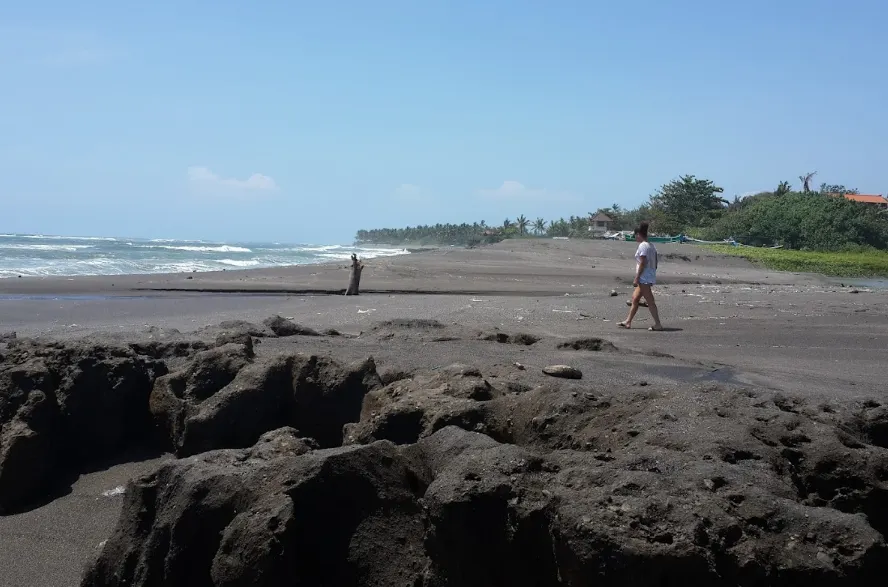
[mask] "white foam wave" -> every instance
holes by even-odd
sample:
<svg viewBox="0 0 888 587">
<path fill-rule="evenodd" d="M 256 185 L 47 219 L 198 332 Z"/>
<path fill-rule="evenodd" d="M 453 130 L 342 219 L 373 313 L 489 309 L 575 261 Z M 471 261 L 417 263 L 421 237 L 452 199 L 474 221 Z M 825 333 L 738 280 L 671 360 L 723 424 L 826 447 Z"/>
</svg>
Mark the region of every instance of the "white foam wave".
<svg viewBox="0 0 888 587">
<path fill-rule="evenodd" d="M 174 250 L 192 252 L 209 252 L 232 253 L 252 253 L 252 250 L 248 248 L 228 245 L 212 246 L 183 246 L 163 245 L 147 246 L 143 245 L 141 248 L 158 248 L 170 250 Z"/>
<path fill-rule="evenodd" d="M 407 254 L 403 249 L 338 245 L 285 245 L 275 248 L 267 244 L 254 244 L 251 248 L 220 243 L 206 243 L 199 246 L 182 244 L 195 241 L 171 241 L 167 244 L 156 244 L 143 240 L 121 241 L 112 245 L 76 243 L 53 239 L 48 242 L 12 242 L 0 240 L 0 278 L 14 278 L 18 276 L 65 276 L 182 273 L 263 268 L 346 261 L 354 252 L 364 259 Z"/>
<path fill-rule="evenodd" d="M 116 242 L 117 238 L 107 237 L 93 237 L 71 236 L 47 235 L 2 235 L 5 236 L 14 238 L 48 240 L 60 240 L 83 241 L 95 241 Z"/>
<path fill-rule="evenodd" d="M 215 261 L 221 264 L 239 267 L 256 267 L 262 264 L 262 261 L 255 259 L 242 260 L 226 259 L 222 259 Z"/>
<path fill-rule="evenodd" d="M 307 252 L 323 252 L 337 250 L 345 248 L 341 245 L 307 245 L 303 246 L 298 246 L 294 248 L 285 249 L 290 251 Z"/>
<path fill-rule="evenodd" d="M 406 249 L 380 249 L 362 248 L 358 248 L 354 251 L 359 254 L 379 256 L 392 256 L 408 254 L 410 252 Z"/>
<path fill-rule="evenodd" d="M 343 260 L 351 258 L 351 253 L 320 253 L 315 256 L 324 259 Z"/>
<path fill-rule="evenodd" d="M 95 247 L 92 245 L 59 245 L 37 244 L 8 244 L 0 243 L 0 249 L 28 251 L 45 251 L 68 252 L 74 252 L 85 249 L 91 249 Z"/>
</svg>

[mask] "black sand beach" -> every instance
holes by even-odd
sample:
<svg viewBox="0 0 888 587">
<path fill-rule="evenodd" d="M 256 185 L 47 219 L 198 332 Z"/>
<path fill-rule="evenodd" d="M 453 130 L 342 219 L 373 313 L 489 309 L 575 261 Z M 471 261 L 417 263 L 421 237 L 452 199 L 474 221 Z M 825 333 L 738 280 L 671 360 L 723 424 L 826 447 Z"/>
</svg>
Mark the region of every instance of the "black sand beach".
<svg viewBox="0 0 888 587">
<path fill-rule="evenodd" d="M 499 415 L 451 424 L 495 439 L 504 446 L 542 454 L 562 471 L 588 469 L 613 457 L 576 464 L 586 456 L 619 453 L 614 465 L 625 482 L 646 487 L 623 457 L 659 446 L 653 409 L 676 414 L 681 427 L 662 433 L 672 439 L 699 433 L 701 461 L 690 448 L 662 460 L 679 459 L 685 472 L 707 461 L 704 448 L 734 434 L 741 445 L 762 425 L 737 398 L 752 393 L 775 421 L 790 416 L 807 441 L 768 441 L 750 452 L 778 455 L 794 450 L 812 462 L 836 448 L 816 435 L 844 428 L 820 413 L 860 415 L 861 406 L 884 406 L 886 399 L 884 348 L 888 347 L 888 291 L 848 287 L 820 276 L 772 272 L 689 245 L 659 245 L 658 301 L 666 332 L 648 332 L 649 316 L 642 308 L 633 331 L 618 330 L 631 290 L 634 244 L 602 241 L 527 241 L 469 250 L 453 248 L 367 261 L 359 297 L 340 296 L 349 276 L 345 264 L 194 274 L 80 278 L 12 279 L 0 281 L 0 333 L 16 332 L 16 341 L 36 337 L 79 344 L 117 344 L 209 336 L 195 332 L 233 319 L 258 324 L 275 314 L 321 333 L 334 328 L 338 336 L 255 336 L 256 362 L 283 353 L 313 353 L 345 363 L 373 358 L 379 373 L 438 373 L 451 364 L 471 366 L 494 385 L 490 402 L 521 402 L 532 393 L 541 394 L 533 419 L 552 416 L 553 435 L 500 435 Z M 731 473 L 697 471 L 704 486 L 727 484 L 749 501 L 790 500 L 775 510 L 783 526 L 759 534 L 740 524 L 741 539 L 719 547 L 695 542 L 692 548 L 715 555 L 689 561 L 683 576 L 711 577 L 696 565 L 705 559 L 732 584 L 787 584 L 806 576 L 816 584 L 838 584 L 872 576 L 871 556 L 885 556 L 886 448 L 875 429 L 861 428 L 861 448 L 844 448 L 873 470 L 871 477 L 833 482 L 834 490 L 814 499 L 814 480 L 794 498 L 773 487 L 755 488 L 756 473 L 726 460 Z M 74 586 L 102 543 L 110 538 L 128 495 L 101 495 L 152 469 L 171 455 L 151 454 L 133 458 L 116 457 L 115 466 L 90 466 L 74 484 L 61 483 L 62 497 L 0 517 L 0 566 L 3 586 Z M 649 552 L 615 530 L 614 545 L 638 566 L 692 547 L 681 543 L 683 518 L 662 514 L 676 526 L 650 532 L 670 535 L 668 546 L 652 538 Z M 481 564 L 440 546 L 423 546 L 407 537 L 420 567 L 430 560 L 424 585 L 460 584 L 448 555 L 468 566 Z M 563 394 L 569 403 L 587 395 L 636 408 L 569 430 Z M 805 547 L 785 555 L 784 576 L 772 569 L 773 549 L 805 526 L 798 520 L 823 510 L 851 517 L 837 521 L 825 515 Z M 353 432 L 355 443 L 374 446 L 385 434 L 365 412 Z M 567 563 L 564 552 L 554 563 L 565 584 L 584 585 L 585 563 Z M 671 492 L 685 492 L 694 474 L 653 485 L 645 499 L 668 498 Z M 544 376 L 542 368 L 562 363 L 581 370 L 584 379 L 551 388 L 563 380 Z M 430 422 L 438 406 L 415 377 L 406 395 L 415 394 Z M 450 498 L 428 494 L 426 500 L 441 504 L 429 521 L 443 532 Z M 854 530 L 851 516 L 871 532 L 851 546 L 831 544 Z M 597 339 L 600 350 L 580 351 L 558 346 L 581 339 Z M 776 481 L 805 477 L 793 454 L 795 474 L 775 468 Z M 352 584 L 394 584 L 369 571 Z M 532 488 L 512 475 L 514 495 L 537 495 Z M 602 479 L 592 484 L 609 496 L 624 494 Z M 516 344 L 507 337 L 520 334 L 539 339 L 533 344 Z M 848 488 L 866 496 L 843 501 L 835 496 Z M 612 428 L 614 437 L 630 430 L 624 444 L 604 439 Z M 578 535 L 561 545 L 577 557 Z M 377 398 L 379 412 L 403 408 Z M 529 407 L 509 404 L 516 422 Z M 121 562 L 106 550 L 103 569 Z M 110 585 L 106 575 L 94 571 L 95 585 Z M 719 558 L 756 560 L 753 568 Z M 646 579 L 670 577 L 671 570 L 659 569 Z M 639 581 L 614 569 L 609 577 Z M 561 520 L 573 514 L 552 504 Z M 566 480 L 552 478 L 556 487 L 572 487 Z M 490 585 L 509 578 L 487 576 Z M 469 491 L 453 481 L 452 492 Z M 149 548 L 132 538 L 131 548 Z"/>
</svg>

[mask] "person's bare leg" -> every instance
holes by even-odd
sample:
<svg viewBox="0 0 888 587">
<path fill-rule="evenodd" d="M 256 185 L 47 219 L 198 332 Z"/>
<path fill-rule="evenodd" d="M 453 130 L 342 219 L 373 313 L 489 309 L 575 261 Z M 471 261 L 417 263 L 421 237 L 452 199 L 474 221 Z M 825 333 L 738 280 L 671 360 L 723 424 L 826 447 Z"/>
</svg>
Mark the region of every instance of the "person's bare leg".
<svg viewBox="0 0 888 587">
<path fill-rule="evenodd" d="M 641 284 L 639 287 L 641 293 L 647 302 L 649 310 L 654 320 L 653 330 L 661 330 L 662 326 L 660 320 L 657 306 L 653 296 L 652 289 L 650 285 Z"/>
<path fill-rule="evenodd" d="M 630 308 L 628 316 L 624 322 L 619 323 L 619 325 L 625 328 L 631 328 L 631 324 L 638 310 L 639 306 L 639 302 L 641 298 L 642 292 L 640 287 L 636 287 L 633 293 L 632 299 L 632 303 Z"/>
</svg>

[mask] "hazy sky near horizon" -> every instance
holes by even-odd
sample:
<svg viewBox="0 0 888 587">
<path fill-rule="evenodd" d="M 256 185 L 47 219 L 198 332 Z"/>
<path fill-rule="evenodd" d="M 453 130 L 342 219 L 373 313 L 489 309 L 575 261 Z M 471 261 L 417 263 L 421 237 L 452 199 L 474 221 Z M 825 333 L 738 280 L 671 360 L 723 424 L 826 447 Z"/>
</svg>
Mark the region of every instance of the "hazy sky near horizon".
<svg viewBox="0 0 888 587">
<path fill-rule="evenodd" d="M 884 35 L 888 4 L 877 0 L 751 0 L 739 3 L 690 0 L 616 2 L 539 0 L 216 1 L 160 0 L 149 2 L 34 0 L 18 3 L 0 0 L 0 232 L 329 243 L 350 241 L 358 228 L 482 220 L 494 225 L 520 214 L 548 219 L 585 213 L 615 203 L 635 207 L 660 185 L 684 173 L 714 180 L 729 196 L 770 189 L 807 171 L 819 171 L 814 182 L 842 183 L 870 194 L 887 192 L 888 58 Z"/>
</svg>

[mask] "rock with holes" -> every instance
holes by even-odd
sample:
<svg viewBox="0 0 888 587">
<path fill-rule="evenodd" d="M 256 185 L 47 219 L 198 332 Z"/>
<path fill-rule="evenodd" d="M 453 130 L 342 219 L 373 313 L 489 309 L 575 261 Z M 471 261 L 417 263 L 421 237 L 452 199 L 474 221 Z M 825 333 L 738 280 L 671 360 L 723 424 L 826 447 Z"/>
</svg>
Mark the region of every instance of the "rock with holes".
<svg viewBox="0 0 888 587">
<path fill-rule="evenodd" d="M 802 504 L 776 475 L 761 480 L 758 467 L 738 467 L 663 450 L 629 450 L 601 460 L 594 451 L 560 450 L 542 453 L 450 427 L 419 442 L 432 479 L 423 499 L 429 515 L 426 545 L 431 563 L 425 586 L 538 585 L 588 585 L 597 583 L 636 586 L 679 583 L 715 585 L 866 584 L 875 580 L 887 569 L 885 540 L 862 516 Z"/>
<path fill-rule="evenodd" d="M 341 442 L 343 426 L 358 419 L 363 399 L 367 392 L 382 385 L 372 359 L 351 365 L 344 365 L 330 358 L 304 354 L 278 355 L 251 362 L 246 354 L 225 347 L 228 354 L 202 355 L 185 370 L 159 380 L 151 395 L 150 410 L 168 439 L 169 447 L 182 457 L 220 448 L 240 448 L 251 446 L 263 432 L 283 426 L 293 426 L 306 436 L 316 439 L 323 447 L 337 446 Z"/>
<path fill-rule="evenodd" d="M 150 410 L 158 426 L 162 443 L 173 441 L 169 448 L 176 448 L 178 439 L 184 434 L 184 426 L 189 416 L 195 413 L 198 405 L 218 392 L 232 382 L 241 370 L 254 360 L 253 344 L 245 345 L 230 343 L 219 347 L 197 353 L 183 369 L 160 378 L 155 383 L 150 399 Z"/>
<path fill-rule="evenodd" d="M 150 437 L 151 423 L 146 407 L 152 384 L 156 376 L 165 372 L 164 364 L 141 356 L 125 346 L 91 344 L 80 342 L 42 342 L 27 340 L 17 340 L 3 357 L 0 366 L 0 513 L 25 507 L 42 500 L 55 490 L 60 489 L 86 467 L 143 445 Z"/>
<path fill-rule="evenodd" d="M 425 587 L 511 585 L 518 587 L 605 584 L 635 587 L 676 584 L 735 585 L 820 585 L 875 584 L 887 570 L 888 554 L 883 537 L 861 516 L 801 503 L 777 474 L 763 474 L 764 468 L 701 459 L 695 449 L 684 454 L 628 437 L 623 450 L 604 460 L 596 450 L 533 450 L 533 446 L 499 442 L 488 436 L 449 425 L 414 444 L 400 447 L 385 441 L 319 451 L 288 429 L 265 434 L 252 449 L 216 451 L 162 465 L 155 474 L 135 481 L 127 490 L 118 527 L 81 583 L 93 587 L 160 585 L 421 585 Z"/>
<path fill-rule="evenodd" d="M 582 372 L 577 368 L 566 365 L 553 365 L 542 368 L 542 372 L 548 376 L 567 379 L 582 379 Z"/>
<path fill-rule="evenodd" d="M 423 466 L 390 443 L 316 450 L 286 429 L 265 436 L 251 449 L 216 451 L 164 464 L 152 475 L 136 479 L 127 487 L 122 513 L 115 531 L 86 572 L 81 584 L 85 587 L 185 587 L 193 585 L 275 587 L 281 585 L 419 585 L 426 566 L 422 509 L 419 500 L 427 483 Z"/>
<path fill-rule="evenodd" d="M 345 427 L 345 443 L 350 444 L 371 442 L 377 440 L 389 440 L 398 444 L 410 444 L 446 426 L 455 425 L 466 429 L 492 433 L 493 411 L 499 399 L 507 395 L 509 382 L 499 383 L 495 386 L 488 381 L 477 368 L 455 363 L 432 373 L 413 374 L 409 379 L 399 379 L 384 387 L 369 392 L 364 399 L 359 421 Z"/>
</svg>

